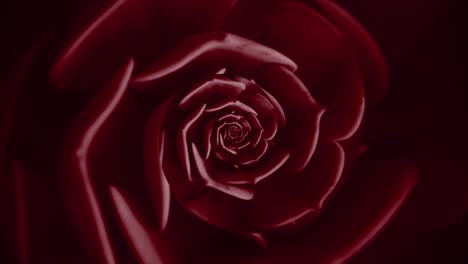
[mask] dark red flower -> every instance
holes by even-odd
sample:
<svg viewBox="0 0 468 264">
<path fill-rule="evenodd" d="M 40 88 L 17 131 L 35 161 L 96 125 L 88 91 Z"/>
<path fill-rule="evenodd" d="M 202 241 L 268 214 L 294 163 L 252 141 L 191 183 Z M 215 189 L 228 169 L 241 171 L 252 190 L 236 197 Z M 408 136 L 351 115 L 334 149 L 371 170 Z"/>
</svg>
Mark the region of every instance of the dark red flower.
<svg viewBox="0 0 468 264">
<path fill-rule="evenodd" d="M 135 255 L 127 258 L 145 263 L 176 262 L 174 255 L 176 240 L 169 235 L 192 236 L 170 228 L 171 220 L 180 228 L 182 222 L 170 213 L 180 207 L 191 213 L 182 217 L 199 217 L 211 228 L 221 228 L 225 233 L 258 241 L 268 253 L 253 260 L 271 262 L 271 256 L 282 262 L 342 262 L 359 250 L 379 231 L 401 204 L 415 183 L 417 171 L 412 165 L 398 161 L 376 161 L 369 165 L 353 166 L 366 148 L 361 144 L 362 122 L 366 106 L 377 103 L 385 94 L 387 86 L 387 71 L 382 55 L 369 35 L 347 12 L 331 1 L 319 0 L 306 4 L 298 1 L 172 1 L 122 0 L 114 3 L 77 35 L 50 68 L 50 83 L 54 88 L 91 98 L 66 134 L 55 139 L 63 144 L 58 164 L 64 200 L 71 221 L 92 260 L 101 263 L 119 262 L 118 248 L 131 247 Z M 365 183 L 366 190 L 350 190 L 344 183 L 353 181 Z M 196 255 L 206 261 L 214 257 L 187 251 L 182 262 Z M 356 178 L 357 173 L 382 177 L 370 191 L 372 177 Z M 281 241 L 299 236 L 291 246 L 284 246 Z M 345 200 L 353 210 L 339 206 Z"/>
</svg>

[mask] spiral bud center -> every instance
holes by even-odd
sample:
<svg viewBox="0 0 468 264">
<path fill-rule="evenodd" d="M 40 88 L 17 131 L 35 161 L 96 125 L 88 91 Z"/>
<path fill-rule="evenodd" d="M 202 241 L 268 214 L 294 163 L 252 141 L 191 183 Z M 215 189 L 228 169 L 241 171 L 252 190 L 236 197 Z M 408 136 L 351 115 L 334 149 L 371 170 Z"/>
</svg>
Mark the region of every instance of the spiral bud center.
<svg viewBox="0 0 468 264">
<path fill-rule="evenodd" d="M 233 140 L 238 138 L 241 137 L 242 133 L 243 133 L 241 128 L 237 125 L 232 125 L 228 127 L 227 132 L 228 139 Z"/>
</svg>

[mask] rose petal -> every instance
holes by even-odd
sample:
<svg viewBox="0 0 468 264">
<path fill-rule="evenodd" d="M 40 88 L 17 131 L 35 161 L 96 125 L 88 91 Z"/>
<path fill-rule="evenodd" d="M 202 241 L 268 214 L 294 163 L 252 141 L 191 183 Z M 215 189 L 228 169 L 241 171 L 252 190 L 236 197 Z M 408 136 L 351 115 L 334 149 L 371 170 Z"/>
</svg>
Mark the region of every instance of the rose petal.
<svg viewBox="0 0 468 264">
<path fill-rule="evenodd" d="M 310 230 L 306 230 L 299 234 L 302 238 L 300 243 L 292 241 L 286 241 L 266 250 L 261 256 L 235 258 L 229 255 L 230 264 L 240 262 L 244 263 L 257 264 L 301 263 L 305 260 L 315 263 L 346 263 L 376 237 L 398 212 L 417 183 L 418 171 L 416 167 L 409 162 L 397 160 L 367 160 L 358 171 L 353 183 L 342 190 L 330 205 L 330 210 L 324 212 Z M 204 263 L 225 263 L 225 257 L 200 261 Z"/>
<path fill-rule="evenodd" d="M 207 188 L 207 192 L 203 193 L 203 195 L 197 196 L 196 199 L 189 199 L 184 205 L 190 212 L 214 226 L 224 229 L 226 229 L 241 233 L 243 229 L 244 223 L 245 210 L 244 206 L 245 200 L 239 199 L 232 196 L 229 196 L 224 193 L 211 188 Z"/>
<path fill-rule="evenodd" d="M 247 201 L 226 194 L 217 190 L 210 188 L 205 191 L 183 202 L 184 206 L 197 216 L 209 223 L 215 226 L 233 231 L 242 233 L 249 232 L 249 227 L 245 225 L 247 215 L 245 210 Z M 256 173 L 262 173 L 263 168 L 271 169 L 271 165 L 275 166 L 273 172 L 278 168 L 277 164 L 284 164 L 289 155 L 286 151 L 279 151 L 275 153 L 280 159 L 274 158 L 269 161 L 277 160 L 277 163 L 270 162 L 263 164 L 265 166 L 255 171 L 246 171 L 247 174 L 251 173 L 251 176 L 260 175 Z M 237 176 L 235 172 L 232 176 Z"/>
<path fill-rule="evenodd" d="M 258 73 L 255 79 L 262 87 L 270 92 L 279 102 L 283 107 L 287 118 L 285 127 L 282 132 L 281 138 L 277 141 L 291 149 L 291 157 L 289 164 L 293 172 L 299 172 L 305 167 L 311 158 L 316 145 L 319 133 L 319 123 L 324 110 L 317 104 L 301 81 L 292 73 L 283 67 L 274 65 L 270 65 L 262 68 Z"/>
<path fill-rule="evenodd" d="M 323 118 L 322 135 L 328 138 L 343 140 L 350 137 L 356 130 L 360 123 L 363 114 L 364 98 L 360 71 L 348 44 L 341 33 L 321 15 L 303 3 L 292 1 L 239 1 L 232 13 L 227 19 L 226 26 L 227 30 L 234 33 L 251 39 L 280 51 L 295 61 L 298 65 L 297 75 L 312 92 L 318 103 L 328 109 Z"/>
<path fill-rule="evenodd" d="M 277 124 L 277 125 L 279 128 L 283 128 L 286 122 L 286 118 L 285 113 L 282 107 L 279 103 L 277 99 L 272 96 L 269 92 L 259 86 L 258 87 L 262 92 L 269 100 L 272 105 L 273 105 L 276 112 Z"/>
<path fill-rule="evenodd" d="M 207 0 L 197 1 L 175 0 L 163 0 L 157 2 L 160 9 L 164 11 L 160 14 L 161 23 L 168 26 L 164 26 L 164 40 L 168 46 L 176 43 L 187 36 L 188 36 L 202 32 L 213 31 L 219 28 L 226 14 L 228 14 L 236 1 L 234 0 Z"/>
<path fill-rule="evenodd" d="M 255 147 L 260 141 L 263 137 L 262 136 L 264 131 L 256 115 L 249 113 L 248 113 L 244 116 L 248 123 L 251 128 L 251 133 L 247 136 L 246 141 L 252 142 L 252 146 Z"/>
<path fill-rule="evenodd" d="M 252 40 L 258 41 L 262 43 L 260 38 L 263 32 L 263 24 L 258 22 L 265 20 L 264 19 L 265 14 L 270 7 L 273 3 L 273 1 L 243 0 L 237 0 L 235 5 L 232 9 L 230 13 L 226 17 L 224 23 L 224 31 L 231 32 Z"/>
<path fill-rule="evenodd" d="M 129 56 L 135 56 L 138 66 L 146 65 L 150 61 L 166 53 L 167 48 L 171 47 L 182 38 L 197 33 L 218 30 L 220 21 L 233 5 L 232 0 L 197 2 L 193 8 L 187 8 L 193 2 L 185 2 L 179 5 L 174 1 L 130 0 L 117 0 L 104 10 L 83 27 L 80 26 L 78 33 L 61 54 L 50 75 L 53 84 L 62 88 L 95 89 L 97 85 L 89 85 L 99 83 L 106 78 Z M 182 26 L 189 23 L 190 27 Z M 194 9 L 201 12 L 193 12 Z"/>
<path fill-rule="evenodd" d="M 134 65 L 133 60 L 130 60 L 120 71 L 116 73 L 106 88 L 102 90 L 94 100 L 88 109 L 91 116 L 83 115 L 85 121 L 84 130 L 71 135 L 72 148 L 66 150 L 67 155 L 64 156 L 64 171 L 67 187 L 73 190 L 67 191 L 68 199 L 73 206 L 70 207 L 72 211 L 79 210 L 80 217 L 75 219 L 76 227 L 84 237 L 84 241 L 92 241 L 89 248 L 103 263 L 115 263 L 115 256 L 110 242 L 108 233 L 98 200 L 89 166 L 89 150 L 93 143 L 94 139 L 109 117 L 118 105 L 122 98 L 127 88 Z M 89 220 L 83 222 L 85 218 Z"/>
<path fill-rule="evenodd" d="M 228 148 L 223 146 L 224 148 L 216 152 L 216 155 L 222 160 L 226 162 L 231 165 L 240 166 L 251 165 L 257 162 L 264 156 L 268 149 L 268 142 L 264 139 L 259 141 L 261 142 L 254 147 L 244 148 L 237 150 L 229 150 L 223 151 L 223 149 Z"/>
<path fill-rule="evenodd" d="M 254 185 L 267 178 L 281 168 L 286 162 L 289 159 L 290 155 L 287 151 L 280 149 L 273 149 L 271 154 L 267 155 L 252 167 L 246 167 L 235 170 L 231 168 L 228 168 L 223 164 L 215 160 L 209 159 L 204 162 L 204 166 L 207 170 L 212 178 L 219 182 L 227 184 L 249 184 Z"/>
<path fill-rule="evenodd" d="M 109 190 L 111 195 L 112 201 L 120 221 L 119 222 L 132 246 L 132 248 L 142 263 L 163 263 L 161 252 L 157 249 L 156 244 L 153 238 L 153 232 L 148 227 L 144 226 L 135 214 L 133 209 L 119 190 L 115 186 L 110 186 Z"/>
<path fill-rule="evenodd" d="M 207 186 L 237 198 L 245 200 L 249 200 L 253 198 L 253 190 L 247 186 L 243 186 L 227 185 L 218 182 L 212 179 L 209 174 L 205 167 L 205 163 L 198 150 L 196 146 L 192 143 L 192 149 L 195 162 L 195 165 L 198 170 L 198 172 L 202 178 L 205 182 Z"/>
<path fill-rule="evenodd" d="M 173 147 L 177 145 L 177 134 L 166 129 L 165 127 L 164 131 L 165 137 L 162 151 L 164 152 L 163 159 L 161 166 L 166 176 L 172 191 L 178 201 L 183 204 L 194 197 L 197 197 L 205 191 L 206 187 L 199 177 L 196 169 L 194 166 L 192 157 L 191 164 L 191 173 L 193 181 L 188 180 L 186 168 L 180 163 L 184 162 L 180 158 L 180 149 Z"/>
<path fill-rule="evenodd" d="M 321 209 L 323 202 L 334 188 L 340 177 L 343 169 L 344 161 L 344 153 L 341 147 L 335 143 L 322 143 L 317 147 L 315 156 L 301 174 L 291 175 L 277 174 L 260 183 L 256 188 L 256 195 L 249 205 L 249 223 L 258 230 L 265 230 L 275 228 L 293 223 L 307 214 L 311 213 L 315 213 Z"/>
<path fill-rule="evenodd" d="M 224 136 L 223 138 L 220 134 L 219 137 L 218 135 L 220 143 L 219 146 L 224 150 L 234 155 L 238 154 L 237 153 L 237 151 L 229 148 L 227 147 L 226 146 L 224 142 Z M 217 155 L 219 152 L 218 150 Z"/>
<path fill-rule="evenodd" d="M 266 140 L 261 140 L 259 144 L 257 144 L 254 148 L 248 149 L 243 149 L 239 151 L 238 157 L 235 161 L 237 164 L 242 165 L 251 165 L 257 162 L 264 156 L 268 149 L 268 144 Z"/>
<path fill-rule="evenodd" d="M 252 233 L 248 234 L 248 237 L 256 242 L 256 243 L 261 249 L 265 249 L 268 245 L 266 238 L 260 233 Z"/>
<path fill-rule="evenodd" d="M 202 105 L 203 104 L 210 106 L 216 102 L 223 101 L 234 97 L 245 89 L 245 84 L 225 78 L 220 77 L 216 77 L 211 80 L 205 81 L 200 85 L 192 89 L 179 103 L 179 107 L 184 110 Z"/>
<path fill-rule="evenodd" d="M 229 100 L 223 101 L 212 106 L 204 110 L 209 113 L 227 109 L 231 109 L 231 111 L 235 111 L 236 110 L 240 112 L 250 113 L 256 116 L 258 115 L 254 109 L 247 105 L 237 100 L 231 100 L 233 99 Z"/>
<path fill-rule="evenodd" d="M 160 230 L 164 230 L 166 226 L 169 217 L 170 199 L 170 187 L 161 164 L 163 159 L 165 138 L 163 130 L 163 122 L 167 115 L 170 106 L 173 102 L 174 98 L 168 100 L 157 108 L 150 117 L 147 123 L 144 134 L 144 171 L 149 185 L 152 190 L 151 194 L 153 201 L 154 208 L 158 215 L 159 224 L 158 226 Z"/>
<path fill-rule="evenodd" d="M 179 152 L 181 156 L 180 158 L 186 171 L 189 181 L 193 180 L 191 172 L 191 166 L 188 141 L 187 139 L 187 135 L 189 131 L 195 123 L 201 116 L 206 109 L 206 105 L 202 105 L 197 111 L 192 113 L 183 123 L 179 131 L 179 137 L 178 135 L 177 145 Z"/>
<path fill-rule="evenodd" d="M 227 124 L 228 122 L 233 123 L 240 121 L 242 118 L 243 117 L 237 114 L 227 114 L 218 119 L 219 122 L 223 122 Z"/>
<path fill-rule="evenodd" d="M 208 122 L 205 128 L 204 141 L 205 149 L 209 148 L 210 152 L 212 148 L 216 149 L 220 144 L 220 138 L 224 136 L 223 129 L 225 134 L 226 127 L 229 123 L 228 122 L 234 123 L 242 127 L 243 131 L 243 135 L 236 140 L 232 141 L 224 141 L 225 147 L 235 151 L 244 148 L 251 143 L 248 141 L 244 142 L 244 139 L 249 135 L 251 131 L 251 127 L 243 117 L 237 114 L 227 114 L 218 119 L 214 118 Z M 209 159 L 208 158 L 209 153 L 206 153 L 205 159 Z M 218 126 L 215 129 L 214 126 Z"/>
<path fill-rule="evenodd" d="M 212 146 L 211 142 L 213 135 L 213 127 L 216 120 L 212 119 L 205 128 L 205 132 L 203 136 L 203 141 L 205 153 L 205 159 L 208 159 L 211 153 Z"/>
<path fill-rule="evenodd" d="M 96 18 L 91 21 L 63 51 L 50 73 L 50 78 L 53 84 L 60 88 L 73 88 L 84 89 L 95 88 L 89 83 L 96 83 L 96 80 L 102 81 L 109 77 L 118 68 L 120 64 L 125 62 L 129 56 L 133 55 L 129 40 L 139 40 L 139 28 L 141 21 L 136 21 L 140 17 L 144 17 L 148 18 L 152 10 L 152 5 L 150 1 L 143 0 L 139 1 L 122 0 L 118 0 L 108 7 Z M 154 43 L 157 41 L 147 37 L 144 41 Z M 149 20 L 146 20 L 147 26 Z"/>
<path fill-rule="evenodd" d="M 250 127 L 245 119 L 239 119 L 239 121 L 230 122 L 226 123 L 226 128 L 223 129 L 222 133 L 222 137 L 225 138 L 226 142 L 225 141 L 226 146 L 232 149 L 237 150 L 246 147 L 246 144 L 250 144 L 250 142 L 245 142 L 244 140 L 250 132 Z M 231 132 L 234 127 L 238 130 L 238 136 L 233 138 L 231 134 L 230 136 L 230 130 Z M 239 124 L 242 123 L 244 124 Z"/>
<path fill-rule="evenodd" d="M 323 117 L 321 128 L 322 135 L 328 138 L 343 140 L 350 137 L 356 130 L 362 118 L 364 106 L 364 89 L 360 70 L 351 47 L 340 32 L 317 12 L 302 3 L 294 2 L 286 2 L 277 5 L 268 15 L 266 22 L 265 43 L 292 58 L 298 65 L 297 75 L 310 91 L 319 104 L 327 109 L 327 113 Z"/>
<path fill-rule="evenodd" d="M 323 14 L 330 19 L 351 45 L 356 55 L 361 71 L 363 75 L 366 101 L 372 104 L 377 102 L 382 99 L 387 92 L 388 88 L 388 74 L 387 67 L 383 55 L 373 39 L 357 20 L 341 7 L 332 1 L 317 0 L 316 3 Z"/>
<path fill-rule="evenodd" d="M 210 62 L 206 66 L 212 68 L 215 72 L 220 68 L 224 67 L 241 71 L 243 76 L 248 76 L 255 72 L 261 65 L 269 63 L 275 63 L 283 65 L 291 70 L 295 70 L 296 66 L 294 62 L 280 53 L 272 49 L 238 36 L 227 33 L 217 32 L 197 35 L 185 41 L 169 52 L 148 70 L 134 79 L 134 82 L 147 82 L 167 76 L 185 67 L 189 64 L 193 64 L 199 62 Z"/>
<path fill-rule="evenodd" d="M 247 105 L 251 106 L 258 114 L 258 118 L 264 130 L 264 139 L 271 140 L 275 136 L 278 128 L 278 124 L 277 111 L 269 99 L 257 91 L 261 91 L 259 87 L 253 83 L 247 83 L 247 89 L 239 94 L 236 98 Z"/>
<path fill-rule="evenodd" d="M 217 146 L 221 145 L 221 131 L 226 124 L 228 122 L 224 122 L 216 128 L 216 134 L 215 134 L 213 139 L 215 140 L 215 146 Z"/>
</svg>

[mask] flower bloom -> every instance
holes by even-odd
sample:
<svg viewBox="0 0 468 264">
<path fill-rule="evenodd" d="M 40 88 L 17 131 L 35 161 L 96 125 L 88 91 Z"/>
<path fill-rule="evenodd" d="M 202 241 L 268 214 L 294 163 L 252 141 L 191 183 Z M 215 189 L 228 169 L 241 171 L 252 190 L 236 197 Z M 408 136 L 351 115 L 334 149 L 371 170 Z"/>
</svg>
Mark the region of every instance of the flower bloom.
<svg viewBox="0 0 468 264">
<path fill-rule="evenodd" d="M 127 240 L 137 259 L 144 263 L 158 263 L 171 258 L 169 244 L 160 238 L 170 224 L 172 208 L 179 207 L 210 226 L 252 239 L 264 247 L 269 244 L 265 235 L 277 232 L 292 233 L 306 229 L 323 219 L 338 219 L 333 213 L 322 216 L 322 211 L 334 209 L 333 196 L 338 200 L 345 181 L 353 181 L 354 165 L 362 153 L 362 123 L 367 104 L 376 104 L 385 93 L 387 82 L 385 62 L 376 45 L 367 33 L 353 18 L 337 5 L 328 1 L 315 1 L 310 5 L 295 1 L 238 1 L 218 1 L 215 12 L 208 12 L 202 8 L 199 12 L 187 13 L 176 4 L 162 2 L 158 5 L 145 0 L 117 1 L 79 34 L 56 60 L 50 72 L 50 82 L 55 88 L 82 93 L 90 98 L 64 137 L 58 174 L 62 181 L 64 199 L 71 221 L 91 255 L 101 263 L 115 263 L 118 258 L 114 230 Z M 344 230 L 345 242 L 335 247 L 330 246 L 321 253 L 315 242 L 303 243 L 315 253 L 308 256 L 301 246 L 294 249 L 301 251 L 292 259 L 346 260 L 371 239 L 396 210 L 414 184 L 416 172 L 410 165 L 383 163 L 382 168 L 392 167 L 385 174 L 399 176 L 389 185 L 391 192 L 382 199 L 382 209 L 349 234 Z M 340 238 L 326 226 L 312 240 Z M 152 21 L 151 13 L 156 7 L 174 11 Z M 173 32 L 159 25 L 163 22 L 169 23 Z M 364 174 L 375 173 L 370 168 Z M 194 3 L 186 2 L 186 9 Z"/>
</svg>

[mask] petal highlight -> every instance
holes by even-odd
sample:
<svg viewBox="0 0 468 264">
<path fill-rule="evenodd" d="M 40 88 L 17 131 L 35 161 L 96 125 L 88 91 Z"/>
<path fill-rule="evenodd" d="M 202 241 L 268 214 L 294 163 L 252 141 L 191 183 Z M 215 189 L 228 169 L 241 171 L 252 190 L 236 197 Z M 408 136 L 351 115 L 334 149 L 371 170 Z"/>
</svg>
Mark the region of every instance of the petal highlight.
<svg viewBox="0 0 468 264">
<path fill-rule="evenodd" d="M 165 135 L 163 131 L 163 123 L 169 108 L 174 99 L 169 99 L 164 103 L 152 114 L 147 123 L 144 134 L 144 163 L 145 175 L 147 179 L 152 197 L 155 211 L 158 213 L 159 221 L 158 225 L 160 230 L 164 230 L 169 217 L 170 201 L 170 187 L 163 169 L 162 164 L 164 151 Z"/>
<path fill-rule="evenodd" d="M 160 253 L 156 248 L 156 246 L 151 236 L 152 232 L 146 227 L 138 219 L 127 200 L 117 188 L 118 187 L 110 186 L 110 192 L 115 209 L 119 217 L 120 223 L 123 228 L 128 239 L 132 245 L 134 251 L 141 261 L 143 263 L 164 263 Z"/>
<path fill-rule="evenodd" d="M 275 63 L 283 65 L 292 70 L 296 70 L 296 64 L 286 56 L 272 49 L 241 37 L 227 33 L 216 32 L 214 33 L 207 33 L 195 36 L 187 40 L 168 53 L 147 71 L 134 79 L 135 82 L 146 82 L 159 79 L 169 75 L 185 67 L 189 64 L 195 61 L 209 61 L 210 66 L 215 72 L 219 69 L 224 67 L 239 70 L 247 76 L 253 73 L 262 65 L 268 63 Z"/>
<path fill-rule="evenodd" d="M 108 85 L 94 100 L 88 109 L 92 114 L 97 113 L 97 116 L 92 116 L 92 120 L 87 120 L 87 124 L 84 131 L 79 134 L 77 146 L 74 146 L 74 152 L 64 157 L 67 159 L 66 165 L 71 164 L 64 168 L 67 175 L 66 180 L 67 188 L 72 188 L 72 191 L 67 192 L 72 203 L 80 203 L 75 207 L 71 206 L 72 210 L 79 208 L 81 217 L 75 221 L 83 221 L 85 215 L 94 222 L 77 222 L 76 227 L 80 231 L 87 241 L 93 241 L 89 248 L 91 251 L 98 251 L 93 255 L 100 256 L 102 263 L 115 263 L 115 258 L 104 219 L 94 187 L 88 164 L 88 152 L 96 135 L 120 102 L 127 88 L 134 66 L 133 60 L 130 60 L 120 71 L 116 73 Z M 75 214 L 78 212 L 71 212 Z M 90 240 L 91 237 L 95 238 Z"/>
<path fill-rule="evenodd" d="M 293 172 L 298 172 L 304 169 L 304 168 L 310 160 L 315 149 L 318 140 L 320 119 L 325 110 L 318 105 L 312 97 L 302 82 L 290 71 L 280 66 L 274 65 L 269 65 L 262 68 L 254 79 L 266 90 L 270 92 L 278 100 L 285 112 L 286 116 L 286 124 L 284 128 L 281 132 L 280 140 L 278 142 L 289 148 L 291 152 L 290 167 Z"/>
</svg>

